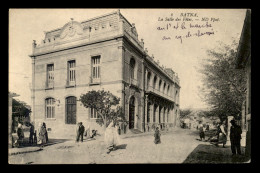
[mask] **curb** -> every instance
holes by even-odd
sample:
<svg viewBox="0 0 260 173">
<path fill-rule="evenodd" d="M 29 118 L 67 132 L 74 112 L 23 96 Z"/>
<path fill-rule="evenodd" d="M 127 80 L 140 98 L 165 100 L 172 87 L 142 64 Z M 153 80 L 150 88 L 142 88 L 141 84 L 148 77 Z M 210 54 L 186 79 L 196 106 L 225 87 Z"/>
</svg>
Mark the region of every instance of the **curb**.
<svg viewBox="0 0 260 173">
<path fill-rule="evenodd" d="M 20 151 L 11 153 L 8 155 L 16 155 L 21 154 L 34 152 L 44 150 L 41 148 L 39 148 L 35 150 L 25 151 Z"/>
</svg>

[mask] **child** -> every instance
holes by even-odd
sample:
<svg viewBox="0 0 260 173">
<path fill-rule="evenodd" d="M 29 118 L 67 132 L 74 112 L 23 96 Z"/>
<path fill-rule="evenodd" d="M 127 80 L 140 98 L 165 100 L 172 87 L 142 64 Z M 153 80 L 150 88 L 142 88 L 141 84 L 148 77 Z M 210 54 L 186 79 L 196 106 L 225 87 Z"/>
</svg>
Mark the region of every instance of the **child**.
<svg viewBox="0 0 260 173">
<path fill-rule="evenodd" d="M 154 141 L 155 144 L 160 144 L 161 143 L 160 136 L 161 135 L 159 131 L 159 127 L 156 127 L 156 129 L 154 135 L 155 138 Z"/>
</svg>

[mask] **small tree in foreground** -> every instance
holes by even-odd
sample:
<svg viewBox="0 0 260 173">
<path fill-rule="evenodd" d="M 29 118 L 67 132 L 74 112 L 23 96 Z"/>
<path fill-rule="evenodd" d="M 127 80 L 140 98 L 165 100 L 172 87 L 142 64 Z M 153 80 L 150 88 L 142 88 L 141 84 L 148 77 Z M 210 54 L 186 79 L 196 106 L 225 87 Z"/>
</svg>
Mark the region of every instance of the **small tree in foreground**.
<svg viewBox="0 0 260 173">
<path fill-rule="evenodd" d="M 96 122 L 105 128 L 109 125 L 111 121 L 113 121 L 117 123 L 121 121 L 121 122 L 125 122 L 125 117 L 122 110 L 121 106 L 118 105 L 120 100 L 121 99 L 115 96 L 111 93 L 109 91 L 99 90 L 98 91 L 92 90 L 85 94 L 82 94 L 79 99 L 83 105 L 87 108 L 91 108 L 96 110 L 98 115 L 98 116 L 102 118 L 96 121 Z"/>
</svg>

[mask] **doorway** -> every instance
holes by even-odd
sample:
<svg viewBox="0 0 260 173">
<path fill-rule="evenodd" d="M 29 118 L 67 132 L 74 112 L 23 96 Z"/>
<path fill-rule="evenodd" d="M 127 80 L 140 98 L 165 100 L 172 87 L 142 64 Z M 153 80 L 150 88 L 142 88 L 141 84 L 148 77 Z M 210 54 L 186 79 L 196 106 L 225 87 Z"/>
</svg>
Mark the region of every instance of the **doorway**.
<svg viewBox="0 0 260 173">
<path fill-rule="evenodd" d="M 76 97 L 72 96 L 71 97 L 67 97 L 66 100 L 66 124 L 76 124 Z"/>
</svg>

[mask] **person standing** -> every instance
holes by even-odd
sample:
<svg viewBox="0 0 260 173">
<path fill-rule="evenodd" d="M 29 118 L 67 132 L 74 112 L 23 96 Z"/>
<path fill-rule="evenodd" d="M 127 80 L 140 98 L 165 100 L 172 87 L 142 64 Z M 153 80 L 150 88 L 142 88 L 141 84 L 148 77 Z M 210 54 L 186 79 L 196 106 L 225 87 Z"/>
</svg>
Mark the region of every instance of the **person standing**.
<svg viewBox="0 0 260 173">
<path fill-rule="evenodd" d="M 41 145 L 42 148 L 47 142 L 46 139 L 46 130 L 43 125 L 43 123 L 40 123 L 40 126 L 38 132 L 38 143 L 36 143 Z"/>
<path fill-rule="evenodd" d="M 80 122 L 79 129 L 79 137 L 81 141 L 82 143 L 83 141 L 83 137 L 85 129 L 85 127 L 84 127 L 82 122 Z"/>
<path fill-rule="evenodd" d="M 232 126 L 230 128 L 230 138 L 231 146 L 232 156 L 236 155 L 238 153 L 240 156 L 241 154 L 241 138 L 242 130 L 240 126 L 236 124 L 235 120 L 231 120 L 230 122 Z"/>
<path fill-rule="evenodd" d="M 160 144 L 161 142 L 160 138 L 161 134 L 160 135 L 159 127 L 156 127 L 156 129 L 154 135 L 154 143 L 156 144 Z"/>
<path fill-rule="evenodd" d="M 29 143 L 32 144 L 34 143 L 34 133 L 35 129 L 34 131 L 34 126 L 31 122 L 30 125 L 30 132 L 29 139 Z"/>
<path fill-rule="evenodd" d="M 204 140 L 205 142 L 205 131 L 204 133 L 205 129 L 202 123 L 202 121 L 200 121 L 198 126 L 200 139 L 201 141 Z"/>
<path fill-rule="evenodd" d="M 218 146 L 218 144 L 223 144 L 223 148 L 225 148 L 225 145 L 227 141 L 227 138 L 226 135 L 227 137 L 226 130 L 227 132 L 226 127 L 226 122 L 225 120 L 221 122 L 219 127 L 218 130 L 218 143 L 216 143 L 216 146 Z"/>
<path fill-rule="evenodd" d="M 87 126 L 84 136 L 86 136 L 86 140 L 90 138 L 91 134 L 90 136 L 90 125 L 87 125 Z"/>
<path fill-rule="evenodd" d="M 46 144 L 48 141 L 48 134 L 46 126 L 46 124 L 47 123 L 43 122 L 43 127 L 44 127 L 46 132 L 45 136 L 46 140 Z"/>
<path fill-rule="evenodd" d="M 19 141 L 18 144 L 19 146 L 23 144 L 24 134 L 22 126 L 21 122 L 20 124 L 19 122 L 17 130 L 18 140 Z"/>
</svg>

